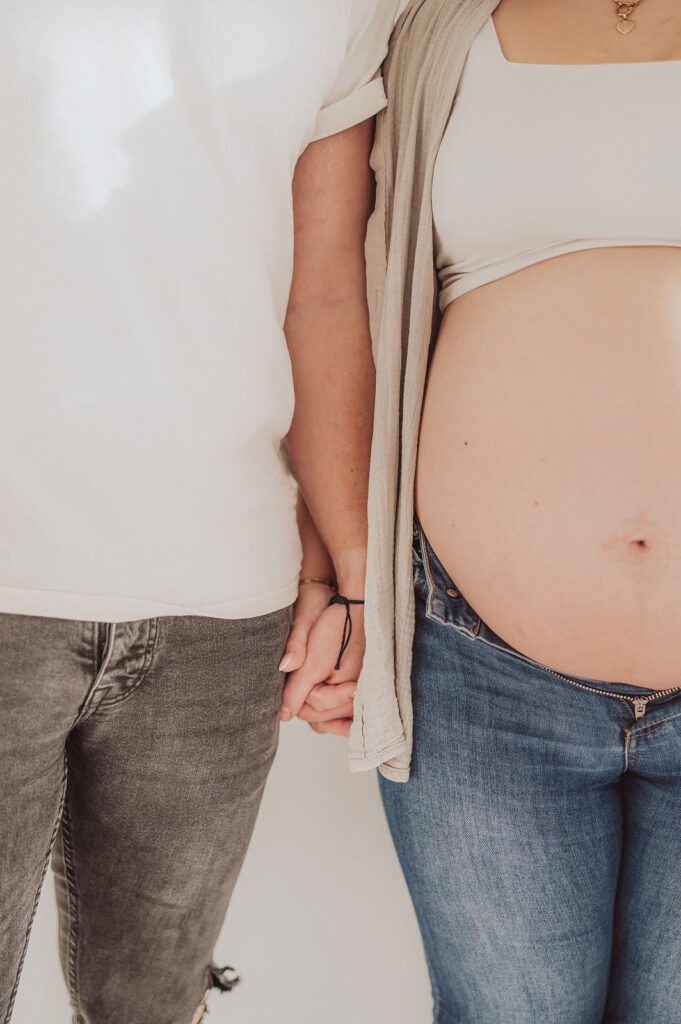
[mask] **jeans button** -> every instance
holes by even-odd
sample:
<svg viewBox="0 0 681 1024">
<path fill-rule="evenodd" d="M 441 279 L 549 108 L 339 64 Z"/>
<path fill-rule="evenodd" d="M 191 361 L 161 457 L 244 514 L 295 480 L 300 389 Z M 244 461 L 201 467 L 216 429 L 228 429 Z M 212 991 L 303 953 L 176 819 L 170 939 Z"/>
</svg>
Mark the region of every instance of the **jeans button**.
<svg viewBox="0 0 681 1024">
<path fill-rule="evenodd" d="M 455 598 L 459 597 L 459 592 L 452 588 L 448 588 L 446 592 L 449 597 Z"/>
</svg>

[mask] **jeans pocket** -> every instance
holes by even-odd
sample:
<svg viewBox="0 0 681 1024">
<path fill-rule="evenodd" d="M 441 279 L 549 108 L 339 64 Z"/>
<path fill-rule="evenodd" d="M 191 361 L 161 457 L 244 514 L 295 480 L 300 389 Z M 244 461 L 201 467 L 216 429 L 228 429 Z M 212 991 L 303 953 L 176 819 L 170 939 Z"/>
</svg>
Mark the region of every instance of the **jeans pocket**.
<svg viewBox="0 0 681 1024">
<path fill-rule="evenodd" d="M 476 638 L 481 626 L 481 619 L 457 589 L 452 585 L 448 586 L 449 580 L 440 580 L 433 572 L 426 552 L 425 556 L 424 571 L 425 612 L 427 618 L 449 627 L 454 628 L 468 636 Z"/>
<path fill-rule="evenodd" d="M 476 637 L 482 621 L 456 587 L 430 546 L 421 527 L 417 523 L 414 533 L 414 542 L 413 557 L 416 597 L 424 602 L 426 618 L 456 629 L 469 636 Z"/>
<path fill-rule="evenodd" d="M 481 625 L 481 618 L 464 602 L 464 607 L 457 608 L 451 606 L 456 599 L 444 597 L 437 591 L 433 591 L 426 601 L 425 617 L 442 625 L 453 628 L 472 639 L 477 639 Z"/>
</svg>

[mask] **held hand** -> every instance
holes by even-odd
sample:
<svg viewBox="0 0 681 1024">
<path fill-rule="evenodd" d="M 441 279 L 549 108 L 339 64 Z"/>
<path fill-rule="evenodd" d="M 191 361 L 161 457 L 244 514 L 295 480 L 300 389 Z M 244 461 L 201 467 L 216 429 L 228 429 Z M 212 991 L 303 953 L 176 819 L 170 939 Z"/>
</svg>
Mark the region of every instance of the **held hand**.
<svg viewBox="0 0 681 1024">
<path fill-rule="evenodd" d="M 339 719 L 323 723 L 309 723 L 312 730 L 319 734 L 328 734 L 340 736 L 345 738 L 349 738 L 352 725 L 352 718 L 346 719 Z"/>
<path fill-rule="evenodd" d="M 350 642 L 343 655 L 340 669 L 335 669 L 342 641 L 346 610 L 343 606 L 335 605 L 328 608 L 320 615 L 309 634 L 307 645 L 307 655 L 302 666 L 290 675 L 284 692 L 280 717 L 282 721 L 288 721 L 297 715 L 312 725 L 316 732 L 331 732 L 342 735 L 348 734 L 353 712 L 353 699 L 363 659 L 365 643 L 364 635 L 363 606 L 351 605 L 352 631 Z"/>
<path fill-rule="evenodd" d="M 352 723 L 354 710 L 354 697 L 357 687 L 356 681 L 349 681 L 344 683 L 334 684 L 317 684 L 310 692 L 298 715 L 299 719 L 306 721 L 316 733 L 331 733 L 348 737 Z"/>
<path fill-rule="evenodd" d="M 310 633 L 320 616 L 328 606 L 329 599 L 332 592 L 328 586 L 316 583 L 307 583 L 300 586 L 294 612 L 292 629 L 288 639 L 285 651 L 279 666 L 279 671 L 283 672 L 292 673 L 301 667 L 305 661 Z"/>
</svg>

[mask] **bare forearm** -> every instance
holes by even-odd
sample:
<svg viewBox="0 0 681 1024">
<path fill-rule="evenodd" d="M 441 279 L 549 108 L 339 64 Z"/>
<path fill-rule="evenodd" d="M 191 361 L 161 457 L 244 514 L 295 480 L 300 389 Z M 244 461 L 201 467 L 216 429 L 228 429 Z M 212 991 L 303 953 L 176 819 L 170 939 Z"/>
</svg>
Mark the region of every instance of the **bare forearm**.
<svg viewBox="0 0 681 1024">
<path fill-rule="evenodd" d="M 301 492 L 299 490 L 297 505 L 297 518 L 303 552 L 301 578 L 306 579 L 312 578 L 327 579 L 333 579 L 335 575 L 335 568 L 331 558 L 317 529 Z"/>
<path fill-rule="evenodd" d="M 296 410 L 288 440 L 289 451 L 296 475 L 317 528 L 333 561 L 337 576 L 345 589 L 363 590 L 366 561 L 367 522 L 366 513 L 374 395 L 374 370 L 368 333 L 366 305 L 363 296 L 336 309 L 321 307 L 306 314 L 290 313 L 286 330 L 293 340 Z M 315 345 L 295 344 L 296 331 L 312 333 L 322 341 Z"/>
<path fill-rule="evenodd" d="M 295 237 L 294 271 L 285 328 L 293 370 L 296 404 L 288 442 L 291 459 L 310 512 L 335 566 L 337 577 L 346 594 L 363 592 L 366 563 L 366 513 L 374 392 L 374 372 L 369 331 L 364 250 L 367 220 L 373 203 L 373 180 L 369 166 L 369 151 L 374 130 L 371 120 L 311 145 L 298 162 L 293 184 Z"/>
</svg>

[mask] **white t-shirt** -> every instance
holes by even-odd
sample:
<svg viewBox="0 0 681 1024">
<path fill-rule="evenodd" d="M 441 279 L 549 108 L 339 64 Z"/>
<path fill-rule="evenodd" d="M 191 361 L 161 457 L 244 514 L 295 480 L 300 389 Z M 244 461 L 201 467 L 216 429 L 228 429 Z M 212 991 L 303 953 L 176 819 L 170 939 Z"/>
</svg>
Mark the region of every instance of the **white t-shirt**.
<svg viewBox="0 0 681 1024">
<path fill-rule="evenodd" d="M 293 602 L 300 562 L 293 489 L 279 452 L 293 409 L 292 374 L 283 331 L 293 256 L 291 183 L 296 161 L 309 142 L 349 127 L 375 114 L 386 102 L 378 70 L 401 2 L 393 0 L 4 0 L 0 6 L 0 215 L 2 370 L 0 381 L 0 612 L 117 622 L 169 613 L 249 618 Z"/>
</svg>

